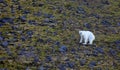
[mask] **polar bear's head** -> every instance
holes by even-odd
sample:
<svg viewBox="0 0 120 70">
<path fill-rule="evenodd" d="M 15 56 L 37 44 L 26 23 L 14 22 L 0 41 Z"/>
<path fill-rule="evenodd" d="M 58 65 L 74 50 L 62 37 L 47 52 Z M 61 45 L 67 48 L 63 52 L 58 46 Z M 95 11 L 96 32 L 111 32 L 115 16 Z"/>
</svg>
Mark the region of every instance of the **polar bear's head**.
<svg viewBox="0 0 120 70">
<path fill-rule="evenodd" d="M 80 36 L 84 31 L 80 30 L 82 31 L 79 31 Z"/>
</svg>

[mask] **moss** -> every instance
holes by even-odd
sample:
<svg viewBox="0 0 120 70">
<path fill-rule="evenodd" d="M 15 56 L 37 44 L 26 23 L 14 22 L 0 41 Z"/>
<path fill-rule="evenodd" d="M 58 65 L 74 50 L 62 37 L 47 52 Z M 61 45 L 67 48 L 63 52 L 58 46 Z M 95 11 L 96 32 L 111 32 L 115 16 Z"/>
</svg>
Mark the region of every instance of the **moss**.
<svg viewBox="0 0 120 70">
<path fill-rule="evenodd" d="M 106 0 L 102 4 L 102 0 L 98 1 L 89 1 L 87 0 L 86 2 L 81 0 L 82 1 L 70 0 L 46 0 L 34 1 L 35 5 L 33 7 L 33 0 L 28 0 L 24 1 L 24 0 L 13 2 L 9 0 L 4 0 L 7 5 L 6 7 L 4 3 L 0 3 L 1 8 L 0 24 L 5 24 L 1 26 L 0 27 L 0 32 L 2 33 L 0 36 L 4 36 L 4 40 L 10 41 L 10 44 L 15 44 L 13 45 L 9 45 L 8 47 L 12 53 L 12 56 L 10 56 L 6 53 L 5 49 L 1 45 L 0 47 L 1 51 L 0 52 L 0 58 L 4 57 L 7 58 L 3 61 L 0 61 L 0 62 L 4 62 L 0 66 L 0 68 L 6 68 L 10 70 L 18 70 L 16 69 L 22 70 L 27 68 L 28 67 L 33 70 L 36 70 L 45 59 L 45 56 L 52 55 L 52 57 L 57 57 L 59 58 L 57 61 L 53 61 L 48 63 L 43 63 L 44 68 L 45 67 L 50 66 L 49 70 L 54 70 L 58 69 L 60 63 L 61 64 L 65 64 L 66 62 L 58 57 L 66 57 L 72 61 L 76 63 L 74 69 L 80 70 L 79 69 L 85 70 L 89 70 L 89 62 L 93 60 L 98 61 L 96 62 L 101 61 L 102 63 L 94 67 L 95 70 L 99 68 L 104 69 L 114 70 L 118 70 L 120 69 L 118 61 L 113 57 L 109 55 L 109 49 L 112 48 L 118 51 L 114 46 L 118 46 L 118 44 L 115 44 L 114 41 L 120 40 L 119 31 L 119 26 L 117 26 L 117 23 L 119 23 L 119 16 L 120 12 L 119 5 L 120 1 L 119 0 L 113 1 L 115 0 L 108 0 L 109 4 L 105 4 Z M 95 46 L 85 46 L 79 45 L 79 35 L 77 30 L 89 30 L 94 31 L 96 38 L 94 42 L 96 45 L 96 47 L 103 47 L 103 49 L 105 53 L 104 55 L 100 54 L 96 57 L 92 56 L 89 56 L 84 53 L 84 50 L 90 50 L 90 54 L 94 50 Z M 28 50 L 28 46 L 32 46 L 35 48 L 35 52 L 34 50 L 36 56 L 38 55 L 40 61 L 36 64 L 26 63 L 24 63 L 17 61 L 19 51 L 24 48 Z M 47 18 L 43 16 L 45 15 L 43 14 L 51 14 L 55 17 L 52 20 L 56 21 L 53 27 L 50 23 L 46 23 L 42 22 Z M 62 45 L 63 45 L 67 46 L 68 50 L 65 55 L 60 53 L 59 52 L 59 46 L 55 45 L 55 41 L 59 41 L 61 46 Z M 2 23 L 1 18 L 5 17 L 13 18 L 14 22 L 13 24 L 7 23 Z M 105 19 L 110 22 L 112 25 L 106 27 L 106 26 L 101 24 L 101 21 Z M 82 14 L 77 13 L 77 9 L 78 7 L 82 7 L 86 13 Z M 79 60 L 81 59 L 87 59 L 87 61 L 85 65 L 84 66 L 80 66 Z M 25 32 L 30 30 L 34 31 L 33 32 L 32 38 L 28 38 L 28 36 Z M 35 20 L 35 21 L 38 25 L 31 25 L 27 22 L 30 20 Z M 19 18 L 21 16 L 26 16 L 26 21 L 22 22 Z M 88 23 L 91 25 L 91 29 L 84 27 L 84 23 Z M 14 30 L 12 30 L 11 26 L 18 26 L 18 29 Z M 14 8 L 15 13 L 11 13 L 11 6 L 15 7 Z M 38 12 L 41 12 L 41 16 L 35 16 L 34 14 Z M 26 36 L 25 41 L 20 40 L 21 36 Z M 44 42 L 36 42 L 39 38 L 44 40 Z M 71 49 L 73 49 L 74 47 L 76 53 L 71 53 Z M 24 14 L 24 11 L 28 10 L 31 13 Z M 117 65 L 115 66 L 111 65 L 113 61 Z M 16 9 L 20 6 L 22 10 L 20 10 Z M 17 40 L 13 42 L 13 40 L 15 36 Z M 75 56 L 79 55 L 80 57 L 79 59 L 75 57 Z M 57 35 L 54 35 L 53 32 L 57 32 Z M 119 52 L 116 57 L 120 57 L 120 56 Z M 94 14 L 98 15 L 99 17 L 98 19 Z M 23 31 L 20 35 L 19 31 Z M 47 42 L 49 38 L 50 40 L 51 38 L 50 42 Z M 55 53 L 52 52 L 53 49 L 55 50 Z M 65 22 L 66 26 L 62 24 Z M 17 47 L 19 43 L 21 46 Z M 30 63 L 34 59 L 29 59 L 31 60 Z M 40 25 L 41 24 L 46 25 L 44 26 Z M 13 35 L 12 32 L 16 32 Z M 54 48 L 51 48 L 51 46 L 54 46 Z M 72 69 L 68 67 L 67 67 L 67 69 Z M 1 42 L 0 40 L 0 46 L 1 44 L 2 40 Z M 39 4 L 43 4 L 42 6 Z M 51 19 L 52 18 L 49 18 L 47 19 Z"/>
<path fill-rule="evenodd" d="M 109 35 L 96 35 L 97 39 L 96 37 L 96 41 L 100 41 L 99 42 L 101 41 L 102 43 L 106 42 L 111 43 L 115 41 L 120 39 L 119 34 L 110 34 L 112 35 L 107 36 Z"/>
</svg>

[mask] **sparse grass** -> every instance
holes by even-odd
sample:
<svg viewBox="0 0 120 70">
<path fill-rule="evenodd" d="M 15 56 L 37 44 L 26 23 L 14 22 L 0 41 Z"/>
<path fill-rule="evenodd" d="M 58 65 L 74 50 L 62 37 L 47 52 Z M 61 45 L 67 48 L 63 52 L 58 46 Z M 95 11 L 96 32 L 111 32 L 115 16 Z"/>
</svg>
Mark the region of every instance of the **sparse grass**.
<svg viewBox="0 0 120 70">
<path fill-rule="evenodd" d="M 103 4 L 102 5 L 101 0 L 99 1 L 91 1 L 83 2 L 82 0 L 78 1 L 74 1 L 70 0 L 71 1 L 65 0 L 45 0 L 35 1 L 35 7 L 32 6 L 33 4 L 32 0 L 25 0 L 27 1 L 22 0 L 15 3 L 9 0 L 5 0 L 5 3 L 8 4 L 6 7 L 4 3 L 0 3 L 0 8 L 2 8 L 0 13 L 0 24 L 5 24 L 2 26 L 0 26 L 0 36 L 3 36 L 5 41 L 7 41 L 11 44 L 6 47 L 10 49 L 12 55 L 9 55 L 5 48 L 1 45 L 2 41 L 0 39 L 0 58 L 5 58 L 5 60 L 0 59 L 0 69 L 2 68 L 6 68 L 9 70 L 23 70 L 27 68 L 28 66 L 31 70 L 35 70 L 37 69 L 42 65 L 46 68 L 50 66 L 49 70 L 58 70 L 60 64 L 64 64 L 68 63 L 62 58 L 66 57 L 71 61 L 75 62 L 75 65 L 73 69 L 80 70 L 90 70 L 89 63 L 92 61 L 100 62 L 100 64 L 96 63 L 98 65 L 93 68 L 96 70 L 100 68 L 103 70 L 107 69 L 112 70 L 119 70 L 120 68 L 119 60 L 115 59 L 120 57 L 119 50 L 115 47 L 120 45 L 119 44 L 115 44 L 114 41 L 120 40 L 119 26 L 115 25 L 120 22 L 119 21 L 119 16 L 120 12 L 119 5 L 120 1 L 119 0 L 113 1 L 115 0 L 109 0 L 110 4 L 109 5 Z M 80 27 L 80 29 L 85 30 L 89 30 L 93 32 L 95 34 L 96 38 L 94 42 L 95 45 L 96 43 L 96 46 L 85 46 L 79 45 L 79 37 L 80 39 L 77 29 L 73 27 Z M 23 48 L 28 50 L 25 52 L 29 51 L 29 47 L 27 46 L 32 46 L 36 49 L 34 51 L 35 53 L 33 54 L 39 57 L 39 61 L 36 63 L 33 62 L 34 58 L 30 57 L 30 58 L 25 57 L 25 55 L 21 57 L 19 53 Z M 44 14 L 51 14 L 55 17 L 51 19 L 58 21 L 57 22 L 53 23 L 43 23 L 46 18 L 45 19 Z M 98 57 L 92 56 L 93 50 L 97 47 L 103 47 L 105 54 L 98 54 Z M 1 18 L 5 18 L 4 17 L 14 18 L 14 24 L 11 24 L 8 22 L 5 23 L 1 22 Z M 68 50 L 65 54 L 60 53 L 59 49 L 62 45 L 66 46 Z M 113 25 L 109 26 L 105 26 L 101 24 L 102 19 L 106 19 Z M 47 55 L 48 56 L 50 55 L 56 58 L 56 61 L 52 61 L 48 62 L 45 61 Z M 110 48 L 114 49 L 117 53 L 115 57 L 110 55 L 109 50 Z M 77 8 L 79 7 L 83 8 L 86 13 L 84 14 L 77 13 Z M 34 20 L 36 21 L 38 25 L 31 25 L 27 22 L 30 20 Z M 33 34 L 31 38 L 27 37 L 30 36 L 26 34 L 27 30 L 28 32 L 29 30 L 33 31 Z M 86 59 L 86 62 L 84 66 L 81 66 L 79 60 L 81 60 L 82 59 Z M 25 15 L 26 17 L 26 21 L 21 22 L 21 19 L 18 19 L 19 17 Z M 85 27 L 83 23 L 87 23 L 91 25 L 90 29 Z M 33 14 L 37 12 L 41 12 L 43 14 L 40 16 L 36 16 Z M 91 55 L 89 56 L 83 52 L 86 50 L 89 50 Z M 18 24 L 18 28 L 16 30 L 12 30 L 11 26 L 17 26 Z M 11 13 L 11 6 L 15 7 L 14 8 L 15 13 Z M 56 40 L 60 42 L 60 46 L 55 45 Z M 90 14 L 95 14 L 99 15 L 99 19 L 92 15 Z M 25 41 L 21 41 L 21 36 L 25 36 Z M 26 14 L 22 14 L 26 10 L 27 10 L 31 13 Z M 43 40 L 43 42 L 36 42 L 39 38 Z M 74 48 L 76 53 L 75 54 L 70 51 Z M 17 10 L 18 6 L 21 6 L 22 10 Z M 66 66 L 66 69 L 70 70 L 71 68 Z M 74 56 L 80 56 L 80 58 L 79 59 Z M 56 31 L 57 35 L 52 34 Z M 17 41 L 14 41 L 14 40 L 16 36 Z M 40 6 L 40 3 L 44 4 L 42 5 L 44 6 Z M 23 31 L 20 35 L 19 31 Z M 43 26 L 39 25 L 41 24 L 45 25 Z M 56 26 L 52 27 L 52 24 Z M 12 32 L 16 32 L 13 35 Z M 53 49 L 56 52 L 52 52 Z M 50 39 L 49 43 L 47 41 Z M 47 18 L 50 19 L 52 18 Z"/>
</svg>

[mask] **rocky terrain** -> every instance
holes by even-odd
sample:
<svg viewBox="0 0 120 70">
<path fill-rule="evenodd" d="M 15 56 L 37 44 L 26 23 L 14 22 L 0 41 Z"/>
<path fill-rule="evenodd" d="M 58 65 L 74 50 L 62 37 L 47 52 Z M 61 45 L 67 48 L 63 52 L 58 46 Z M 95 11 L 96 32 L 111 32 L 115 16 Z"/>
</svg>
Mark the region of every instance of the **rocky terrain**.
<svg viewBox="0 0 120 70">
<path fill-rule="evenodd" d="M 0 70 L 120 70 L 120 0 L 0 0 Z M 96 38 L 93 45 L 83 45 L 79 44 L 79 35 L 78 30 L 89 30 L 93 32 L 95 34 Z"/>
</svg>

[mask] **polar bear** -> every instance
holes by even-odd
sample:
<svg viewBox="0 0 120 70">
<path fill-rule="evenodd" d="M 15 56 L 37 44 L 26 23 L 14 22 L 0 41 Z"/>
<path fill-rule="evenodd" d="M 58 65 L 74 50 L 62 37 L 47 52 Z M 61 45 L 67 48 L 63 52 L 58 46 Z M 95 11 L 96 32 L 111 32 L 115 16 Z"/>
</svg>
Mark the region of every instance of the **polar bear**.
<svg viewBox="0 0 120 70">
<path fill-rule="evenodd" d="M 80 42 L 78 43 L 88 44 L 86 43 L 90 42 L 88 43 L 91 44 L 94 42 L 92 41 L 96 39 L 95 38 L 94 34 L 90 31 L 79 31 L 80 36 L 81 38 L 80 37 Z M 85 43 L 83 43 L 83 42 L 84 42 Z"/>
</svg>

